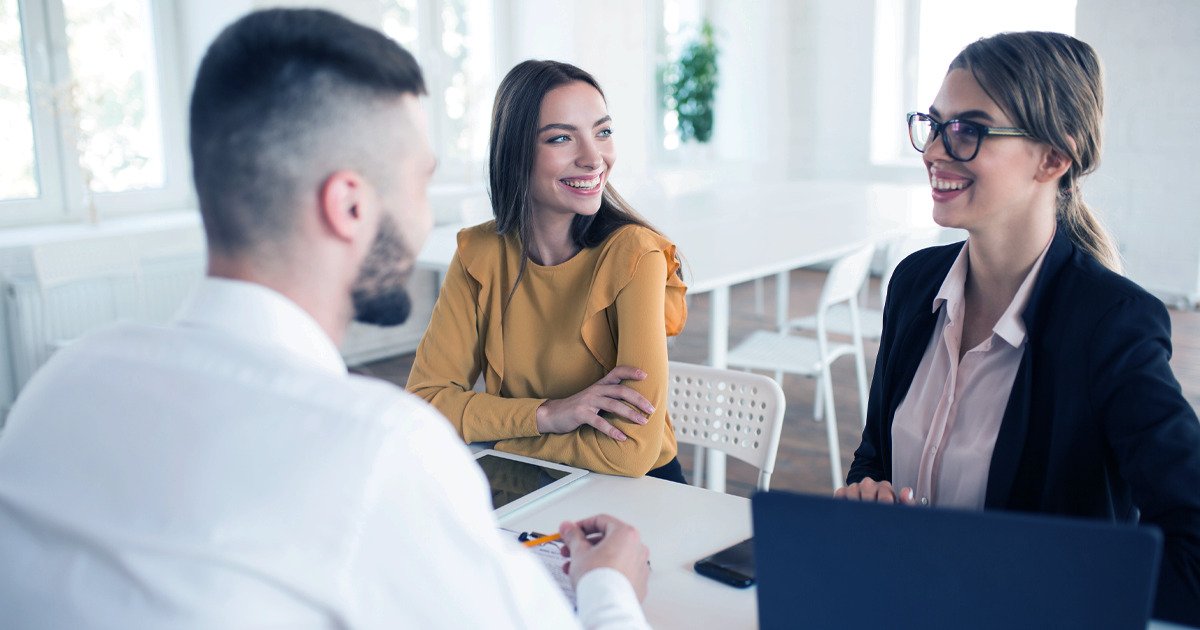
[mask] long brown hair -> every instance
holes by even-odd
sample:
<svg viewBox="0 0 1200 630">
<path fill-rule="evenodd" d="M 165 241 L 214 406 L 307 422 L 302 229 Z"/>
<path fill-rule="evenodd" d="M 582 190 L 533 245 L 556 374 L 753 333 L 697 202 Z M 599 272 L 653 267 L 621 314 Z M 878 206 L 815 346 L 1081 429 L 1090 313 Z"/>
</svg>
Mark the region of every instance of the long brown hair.
<svg viewBox="0 0 1200 630">
<path fill-rule="evenodd" d="M 604 97 L 603 91 L 592 75 L 574 65 L 550 60 L 527 60 L 513 67 L 500 84 L 494 102 L 489 151 L 489 194 L 498 234 L 516 234 L 524 250 L 520 269 L 505 303 L 506 308 L 526 269 L 532 237 L 532 207 L 530 193 L 530 179 L 535 163 L 536 140 L 541 104 L 546 94 L 553 89 L 572 82 L 581 81 L 593 87 Z M 579 248 L 594 247 L 600 244 L 619 228 L 631 224 L 653 229 L 617 192 L 610 182 L 606 181 L 599 211 L 592 216 L 576 215 L 571 222 L 570 237 Z"/>
<path fill-rule="evenodd" d="M 1012 118 L 1015 125 L 1028 131 L 1034 138 L 1048 144 L 1071 160 L 1071 166 L 1059 181 L 1057 212 L 1059 223 L 1074 243 L 1109 269 L 1121 274 L 1122 264 L 1114 240 L 1082 198 L 1078 182 L 1096 169 L 1100 156 L 1103 103 L 1103 83 L 1100 59 L 1091 46 L 1071 36 L 1050 32 L 1017 32 L 1001 34 L 979 40 L 967 46 L 950 64 L 950 69 L 962 68 L 970 71 L 983 90 Z"/>
</svg>

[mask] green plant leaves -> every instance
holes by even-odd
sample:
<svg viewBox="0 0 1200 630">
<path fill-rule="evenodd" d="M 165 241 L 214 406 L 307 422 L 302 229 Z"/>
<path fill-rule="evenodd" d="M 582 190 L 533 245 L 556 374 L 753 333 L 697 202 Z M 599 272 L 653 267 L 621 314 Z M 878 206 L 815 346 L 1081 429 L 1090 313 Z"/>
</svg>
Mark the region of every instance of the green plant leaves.
<svg viewBox="0 0 1200 630">
<path fill-rule="evenodd" d="M 701 143 L 707 143 L 712 137 L 714 121 L 714 107 L 715 91 L 718 85 L 718 60 L 719 50 L 716 44 L 712 24 L 707 19 L 702 24 L 698 38 L 687 45 L 676 62 L 669 64 L 662 74 L 666 107 L 677 112 L 680 136 L 683 141 L 694 140 Z"/>
</svg>

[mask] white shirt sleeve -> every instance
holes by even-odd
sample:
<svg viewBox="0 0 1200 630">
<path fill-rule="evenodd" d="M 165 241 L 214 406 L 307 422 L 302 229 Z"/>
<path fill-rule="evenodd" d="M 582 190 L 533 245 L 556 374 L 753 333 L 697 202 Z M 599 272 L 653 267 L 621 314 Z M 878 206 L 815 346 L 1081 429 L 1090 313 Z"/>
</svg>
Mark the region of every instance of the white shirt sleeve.
<svg viewBox="0 0 1200 630">
<path fill-rule="evenodd" d="M 348 624 L 366 627 L 406 625 L 417 627 L 564 628 L 646 628 L 645 618 L 630 583 L 616 570 L 596 570 L 583 577 L 576 588 L 580 614 L 577 620 L 564 596 L 537 560 L 514 541 L 503 538 L 494 517 L 484 476 L 448 423 L 428 406 L 407 401 L 396 406 L 396 426 L 379 452 L 359 535 L 347 579 L 363 617 Z"/>
<path fill-rule="evenodd" d="M 649 625 L 645 618 L 633 587 L 624 575 L 612 568 L 597 568 L 582 576 L 576 585 L 577 613 L 580 624 L 586 629 L 649 629 Z"/>
</svg>

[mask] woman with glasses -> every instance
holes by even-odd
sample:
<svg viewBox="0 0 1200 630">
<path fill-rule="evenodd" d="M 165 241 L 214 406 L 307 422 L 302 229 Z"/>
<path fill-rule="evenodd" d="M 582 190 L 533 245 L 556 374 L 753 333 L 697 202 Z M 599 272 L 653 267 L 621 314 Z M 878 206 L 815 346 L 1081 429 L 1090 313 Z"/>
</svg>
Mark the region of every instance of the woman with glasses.
<svg viewBox="0 0 1200 630">
<path fill-rule="evenodd" d="M 675 245 L 651 228 L 617 193 L 608 180 L 615 160 L 612 121 L 599 85 L 591 75 L 572 65 L 551 61 L 526 61 L 513 68 L 501 83 L 495 100 L 490 145 L 490 194 L 495 220 L 459 232 L 457 248 L 406 386 L 445 414 L 466 442 L 496 442 L 495 449 L 628 477 L 646 475 L 684 482 L 674 434 L 666 413 L 667 337 L 681 332 L 687 315 Z M 472 389 L 481 373 L 485 384 L 482 393 Z"/>
<path fill-rule="evenodd" d="M 1200 624 L 1200 427 L 1170 368 L 1170 321 L 1163 304 L 1122 275 L 1116 245 L 1081 198 L 1080 181 L 1099 161 L 1103 96 L 1100 61 L 1091 46 L 1064 34 L 1031 32 L 1002 34 L 970 44 L 954 59 L 929 112 L 908 115 L 910 137 L 928 172 L 936 223 L 966 230 L 967 242 L 923 250 L 903 261 L 892 277 L 863 438 L 840 496 L 851 499 L 976 509 L 1006 509 L 1150 524 L 1160 527 L 1166 539 L 1155 616 Z"/>
</svg>

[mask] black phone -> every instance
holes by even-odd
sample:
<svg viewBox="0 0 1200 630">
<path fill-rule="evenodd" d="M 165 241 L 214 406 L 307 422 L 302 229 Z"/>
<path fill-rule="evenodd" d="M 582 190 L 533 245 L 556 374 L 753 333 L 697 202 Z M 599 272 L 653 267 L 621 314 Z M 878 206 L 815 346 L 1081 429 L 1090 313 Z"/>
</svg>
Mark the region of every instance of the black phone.
<svg viewBox="0 0 1200 630">
<path fill-rule="evenodd" d="M 697 561 L 694 566 L 697 573 L 738 588 L 747 588 L 755 583 L 755 567 L 753 545 L 753 539 L 750 538 Z"/>
</svg>

